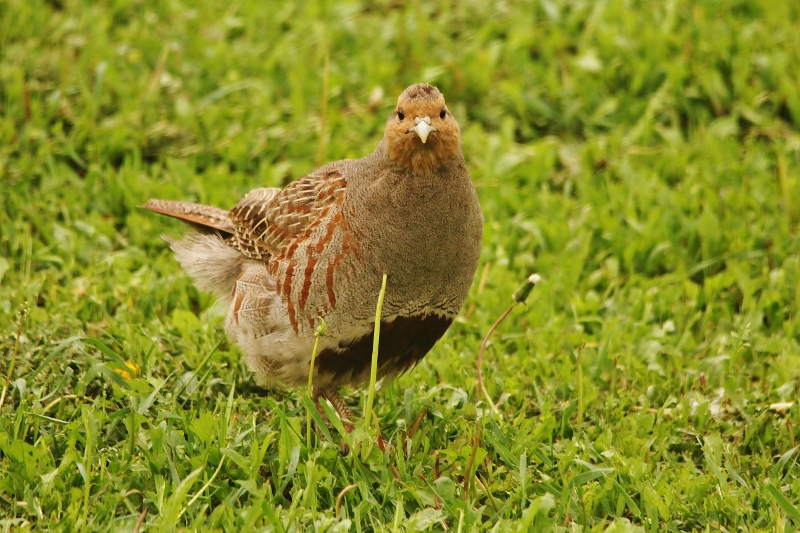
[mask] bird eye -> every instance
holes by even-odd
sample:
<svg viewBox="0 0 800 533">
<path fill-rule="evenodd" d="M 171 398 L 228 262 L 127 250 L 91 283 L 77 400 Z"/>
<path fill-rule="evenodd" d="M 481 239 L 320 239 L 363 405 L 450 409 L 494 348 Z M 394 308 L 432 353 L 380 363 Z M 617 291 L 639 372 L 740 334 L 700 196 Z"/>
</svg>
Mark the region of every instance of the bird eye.
<svg viewBox="0 0 800 533">
<path fill-rule="evenodd" d="M 446 108 L 442 108 L 440 112 L 440 119 L 445 119 L 447 113 Z"/>
<path fill-rule="evenodd" d="M 405 116 L 403 111 L 402 110 L 398 110 L 397 113 L 397 115 L 400 121 L 404 120 Z"/>
</svg>

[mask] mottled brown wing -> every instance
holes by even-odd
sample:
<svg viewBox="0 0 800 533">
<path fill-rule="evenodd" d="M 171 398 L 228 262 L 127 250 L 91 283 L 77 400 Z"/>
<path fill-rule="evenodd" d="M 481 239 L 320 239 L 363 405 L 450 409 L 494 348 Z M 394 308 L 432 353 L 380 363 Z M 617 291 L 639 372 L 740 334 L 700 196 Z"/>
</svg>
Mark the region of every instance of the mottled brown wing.
<svg viewBox="0 0 800 533">
<path fill-rule="evenodd" d="M 268 234 L 272 223 L 275 200 L 282 191 L 278 188 L 260 188 L 250 192 L 230 211 L 228 215 L 234 227 L 234 244 L 245 256 L 256 259 L 265 259 L 275 252 L 275 243 L 266 242 L 264 236 Z"/>
<path fill-rule="evenodd" d="M 229 218 L 235 228 L 235 236 L 237 248 L 248 257 L 255 259 L 266 259 L 278 255 L 298 238 L 334 204 L 341 199 L 345 189 L 346 182 L 337 166 L 329 164 L 309 175 L 293 182 L 283 189 L 257 189 L 247 194 L 229 213 Z"/>
</svg>

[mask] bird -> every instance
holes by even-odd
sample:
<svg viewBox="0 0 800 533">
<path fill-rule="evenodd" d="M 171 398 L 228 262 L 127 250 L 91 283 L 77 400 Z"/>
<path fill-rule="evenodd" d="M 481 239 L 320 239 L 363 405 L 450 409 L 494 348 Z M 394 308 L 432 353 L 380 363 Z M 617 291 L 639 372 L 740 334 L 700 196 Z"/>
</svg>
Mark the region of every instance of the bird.
<svg viewBox="0 0 800 533">
<path fill-rule="evenodd" d="M 453 322 L 468 297 L 481 253 L 483 218 L 479 201 L 462 153 L 460 127 L 438 88 L 422 82 L 404 89 L 386 122 L 383 137 L 373 152 L 360 159 L 347 159 L 328 163 L 282 188 L 258 188 L 248 193 L 230 210 L 190 202 L 152 199 L 139 207 L 186 222 L 195 229 L 179 240 L 165 237 L 183 269 L 192 276 L 198 289 L 213 292 L 226 307 L 225 330 L 232 342 L 238 346 L 258 386 L 287 388 L 306 384 L 313 371 L 314 399 L 327 398 L 337 411 L 350 414 L 336 392 L 344 386 L 357 387 L 369 379 L 374 337 L 376 306 L 384 274 L 387 280 L 380 322 L 377 377 L 385 382 L 412 368 L 428 353 Z M 314 368 L 310 368 L 316 329 L 323 320 L 328 331 L 320 337 Z"/>
</svg>

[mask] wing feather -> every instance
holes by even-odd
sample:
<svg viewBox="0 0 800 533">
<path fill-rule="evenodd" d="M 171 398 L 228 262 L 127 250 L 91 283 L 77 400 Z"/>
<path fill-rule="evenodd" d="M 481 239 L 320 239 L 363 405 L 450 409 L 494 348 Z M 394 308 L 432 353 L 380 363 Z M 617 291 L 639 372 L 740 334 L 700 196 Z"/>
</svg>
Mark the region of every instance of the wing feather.
<svg viewBox="0 0 800 533">
<path fill-rule="evenodd" d="M 343 161 L 337 164 L 329 164 L 304 177 L 293 182 L 283 189 L 272 188 L 255 190 L 247 194 L 230 212 L 228 216 L 235 229 L 235 239 L 237 248 L 246 256 L 255 259 L 266 259 L 278 255 L 302 235 L 311 224 L 315 222 L 326 208 L 340 201 L 347 183 L 338 167 Z"/>
</svg>

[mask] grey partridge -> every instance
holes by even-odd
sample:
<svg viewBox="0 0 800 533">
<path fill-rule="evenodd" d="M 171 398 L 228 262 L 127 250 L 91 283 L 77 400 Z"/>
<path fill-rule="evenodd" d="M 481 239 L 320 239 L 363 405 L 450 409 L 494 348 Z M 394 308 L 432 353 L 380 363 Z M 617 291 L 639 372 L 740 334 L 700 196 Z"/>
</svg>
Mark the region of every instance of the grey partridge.
<svg viewBox="0 0 800 533">
<path fill-rule="evenodd" d="M 327 323 L 327 333 L 321 339 L 312 381 L 329 393 L 344 385 L 358 385 L 369 379 L 376 303 L 384 273 L 388 278 L 381 319 L 378 377 L 387 380 L 407 370 L 421 360 L 451 324 L 464 303 L 475 274 L 481 246 L 483 216 L 462 155 L 460 129 L 438 89 L 428 84 L 415 84 L 404 90 L 385 126 L 384 136 L 374 152 L 363 158 L 331 162 L 284 187 L 253 189 L 231 211 L 182 201 L 149 200 L 142 208 L 183 220 L 200 230 L 170 244 L 179 262 L 194 278 L 198 288 L 213 292 L 227 304 L 226 333 L 241 349 L 260 386 L 290 386 L 306 384 L 319 317 Z"/>
</svg>

